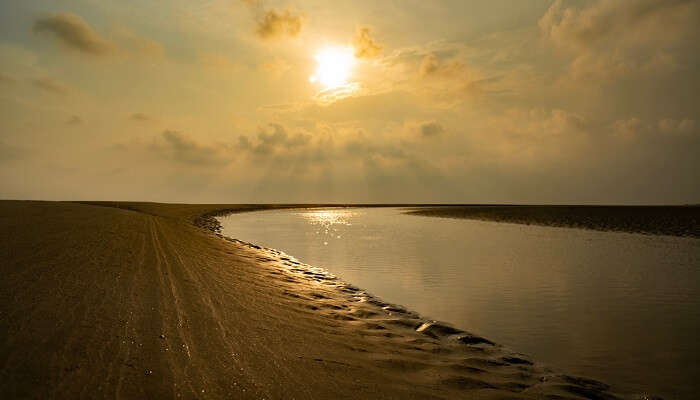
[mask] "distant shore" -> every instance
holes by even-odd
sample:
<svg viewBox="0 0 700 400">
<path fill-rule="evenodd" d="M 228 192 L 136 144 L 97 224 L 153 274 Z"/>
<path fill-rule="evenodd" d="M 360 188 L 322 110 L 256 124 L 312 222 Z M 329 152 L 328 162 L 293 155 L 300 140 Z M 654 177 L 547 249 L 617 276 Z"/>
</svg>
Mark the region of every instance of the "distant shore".
<svg viewBox="0 0 700 400">
<path fill-rule="evenodd" d="M 384 302 L 318 268 L 308 266 L 280 252 L 218 235 L 212 215 L 301 205 L 274 206 L 254 205 L 194 205 L 143 203 L 80 203 L 1 201 L 0 206 L 0 271 L 4 278 L 0 283 L 0 398 L 64 398 L 87 397 L 136 398 L 348 398 L 424 399 L 617 398 L 604 383 L 551 371 L 522 355 L 450 325 L 426 320 L 405 308 Z"/>
<path fill-rule="evenodd" d="M 559 206 L 541 205 L 475 205 L 471 206 L 451 206 L 429 207 L 407 212 L 406 214 L 435 217 L 486 220 L 491 221 L 533 225 L 578 228 L 605 231 L 615 231 L 635 233 L 693 237 L 700 238 L 700 206 L 695 205 L 681 206 L 577 206 L 563 205 Z"/>
</svg>

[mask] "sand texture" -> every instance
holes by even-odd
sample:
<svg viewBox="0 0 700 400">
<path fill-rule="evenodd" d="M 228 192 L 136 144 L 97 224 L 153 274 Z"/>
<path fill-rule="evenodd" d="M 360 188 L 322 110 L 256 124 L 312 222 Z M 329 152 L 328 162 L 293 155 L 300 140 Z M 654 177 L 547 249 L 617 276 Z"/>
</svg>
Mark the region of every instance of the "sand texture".
<svg viewBox="0 0 700 400">
<path fill-rule="evenodd" d="M 204 215 L 223 211 L 253 209 L 260 206 L 209 206 L 124 203 L 92 204 L 4 201 L 0 208 L 0 398 L 75 398 L 350 399 L 428 399 L 615 398 L 606 384 L 546 370 L 527 357 L 445 324 L 432 323 L 401 307 L 385 303 L 321 270 L 274 250 L 224 238 L 204 228 L 216 228 Z"/>
<path fill-rule="evenodd" d="M 636 233 L 696 237 L 700 237 L 700 206 L 560 206 L 500 205 L 496 206 L 482 205 L 467 205 L 463 206 L 452 206 L 430 207 L 413 210 L 407 214 L 436 217 L 473 219 L 536 225 L 578 228 L 605 231 L 618 231 Z"/>
</svg>

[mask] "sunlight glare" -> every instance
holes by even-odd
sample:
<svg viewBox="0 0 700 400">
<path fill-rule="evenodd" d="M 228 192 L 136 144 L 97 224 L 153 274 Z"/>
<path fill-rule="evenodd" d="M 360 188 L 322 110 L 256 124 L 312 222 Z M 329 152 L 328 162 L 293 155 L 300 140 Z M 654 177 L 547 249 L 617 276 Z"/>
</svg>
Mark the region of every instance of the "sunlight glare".
<svg viewBox="0 0 700 400">
<path fill-rule="evenodd" d="M 314 75 L 309 78 L 310 82 L 314 83 L 318 82 L 322 86 L 324 90 L 339 88 L 347 84 L 356 62 L 353 49 L 349 47 L 328 47 L 319 50 L 316 54 L 317 67 Z"/>
</svg>

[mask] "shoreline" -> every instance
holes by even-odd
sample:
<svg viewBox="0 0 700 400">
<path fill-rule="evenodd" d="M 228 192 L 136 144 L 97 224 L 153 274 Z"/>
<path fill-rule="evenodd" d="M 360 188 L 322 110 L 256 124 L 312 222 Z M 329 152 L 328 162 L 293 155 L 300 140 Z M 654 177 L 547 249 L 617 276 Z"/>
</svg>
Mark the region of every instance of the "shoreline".
<svg viewBox="0 0 700 400">
<path fill-rule="evenodd" d="M 0 202 L 1 239 L 0 254 L 7 260 L 1 271 L 6 278 L 0 285 L 0 396 L 13 397 L 100 397 L 311 398 L 589 398 L 618 399 L 608 385 L 590 379 L 575 377 L 545 369 L 522 355 L 447 324 L 426 320 L 415 312 L 387 303 L 319 268 L 309 266 L 281 252 L 218 235 L 210 221 L 215 213 L 251 211 L 273 206 L 197 205 L 174 205 L 150 203 L 119 203 L 101 204 L 30 202 Z"/>
<path fill-rule="evenodd" d="M 209 230 L 222 240 L 239 244 L 269 254 L 268 258 L 262 261 L 272 264 L 279 271 L 295 278 L 305 280 L 309 283 L 318 283 L 339 291 L 345 305 L 364 302 L 374 309 L 359 313 L 357 318 L 342 316 L 342 313 L 331 312 L 333 318 L 348 321 L 367 323 L 380 330 L 388 329 L 381 325 L 374 325 L 378 322 L 389 325 L 390 329 L 411 330 L 418 335 L 418 341 L 424 337 L 437 347 L 431 352 L 447 354 L 464 350 L 468 353 L 475 350 L 479 353 L 500 352 L 501 356 L 491 360 L 475 362 L 478 366 L 504 366 L 509 364 L 516 365 L 519 370 L 531 372 L 536 367 L 539 372 L 539 381 L 544 387 L 557 386 L 569 395 L 574 394 L 589 398 L 611 399 L 624 397 L 624 395 L 609 392 L 612 387 L 600 381 L 584 377 L 567 375 L 550 368 L 540 366 L 527 355 L 514 351 L 488 339 L 457 327 L 448 322 L 430 319 L 402 305 L 386 302 L 378 296 L 339 278 L 324 268 L 310 265 L 302 262 L 295 257 L 280 250 L 259 245 L 236 238 L 226 236 L 221 233 L 222 226 L 216 217 L 222 217 L 234 214 L 224 210 L 201 216 L 216 221 L 203 223 L 200 227 Z M 511 382 L 502 388 L 517 393 L 526 387 Z M 467 371 L 480 373 L 485 371 L 473 366 L 459 366 Z M 327 297 L 312 293 L 307 299 L 327 299 Z M 333 206 L 338 207 L 362 208 L 362 206 Z M 332 307 L 338 311 L 346 307 Z M 267 211 L 266 208 L 249 212 Z M 626 394 L 630 396 L 641 396 L 641 394 Z M 329 206 L 313 206 L 306 209 Z M 287 294 L 298 299 L 296 294 Z M 560 394 L 552 394 L 554 399 Z"/>
<path fill-rule="evenodd" d="M 558 205 L 554 206 L 534 205 L 471 205 L 465 206 L 425 207 L 406 212 L 407 215 L 460 219 L 468 219 L 519 224 L 592 230 L 607 232 L 621 232 L 651 235 L 664 235 L 680 237 L 700 238 L 700 206 L 693 205 L 679 206 L 580 206 Z"/>
</svg>

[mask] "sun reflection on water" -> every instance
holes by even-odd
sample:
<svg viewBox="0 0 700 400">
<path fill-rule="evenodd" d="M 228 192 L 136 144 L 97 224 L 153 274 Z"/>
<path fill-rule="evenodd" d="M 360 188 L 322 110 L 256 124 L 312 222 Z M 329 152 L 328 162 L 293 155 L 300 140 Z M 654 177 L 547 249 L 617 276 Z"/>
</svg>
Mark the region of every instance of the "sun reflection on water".
<svg viewBox="0 0 700 400">
<path fill-rule="evenodd" d="M 324 240 L 324 245 L 328 245 L 328 240 L 337 239 L 342 239 L 342 227 L 353 225 L 350 221 L 352 217 L 358 215 L 358 211 L 346 209 L 321 209 L 317 210 L 310 210 L 302 212 L 298 214 L 307 220 L 309 224 L 318 226 L 318 229 L 314 232 L 318 235 L 322 235 Z"/>
</svg>

